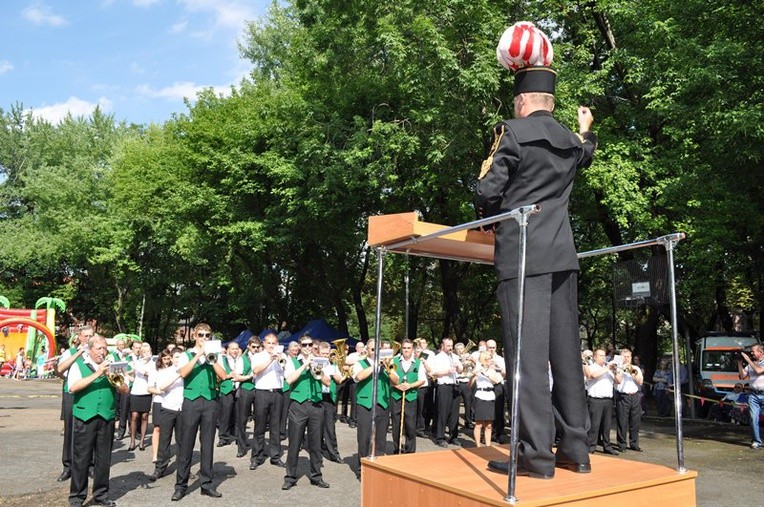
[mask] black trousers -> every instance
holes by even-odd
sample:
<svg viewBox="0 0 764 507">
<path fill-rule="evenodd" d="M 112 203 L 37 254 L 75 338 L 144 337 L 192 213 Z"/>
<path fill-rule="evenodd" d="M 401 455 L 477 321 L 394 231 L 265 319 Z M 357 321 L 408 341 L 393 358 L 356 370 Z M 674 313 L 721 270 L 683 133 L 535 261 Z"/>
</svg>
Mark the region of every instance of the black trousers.
<svg viewBox="0 0 764 507">
<path fill-rule="evenodd" d="M 445 432 L 448 428 L 449 440 L 455 439 L 458 434 L 459 394 L 459 390 L 457 385 L 443 385 L 439 384 L 437 387 L 437 409 L 436 440 L 441 442 L 446 440 Z"/>
<path fill-rule="evenodd" d="M 251 461 L 260 463 L 264 462 L 266 458 L 265 445 L 265 436 L 266 428 L 269 427 L 269 434 L 268 455 L 271 460 L 277 460 L 281 454 L 280 435 L 282 404 L 283 398 L 280 390 L 275 392 L 266 390 L 258 390 L 255 399 L 255 418 L 254 436 L 251 457 Z"/>
<path fill-rule="evenodd" d="M 343 417 L 347 417 L 351 407 L 352 403 L 350 395 L 350 386 L 355 383 L 351 377 L 348 377 L 341 382 L 338 387 L 337 392 L 337 405 L 341 404 L 342 408 L 340 413 Z"/>
<path fill-rule="evenodd" d="M 184 399 L 180 419 L 180 443 L 178 457 L 178 464 L 175 489 L 185 492 L 188 484 L 193 451 L 198 433 L 200 444 L 200 469 L 199 476 L 201 489 L 212 489 L 212 469 L 218 406 L 216 399 L 210 400 L 200 397 L 194 400 Z"/>
<path fill-rule="evenodd" d="M 61 416 L 64 423 L 64 438 L 62 450 L 62 463 L 64 470 L 70 470 L 72 463 L 72 446 L 73 438 L 72 434 L 73 428 L 73 416 L 72 412 L 73 402 L 73 395 L 68 392 L 62 392 L 62 405 Z"/>
<path fill-rule="evenodd" d="M 639 430 L 641 422 L 641 412 L 642 414 L 639 392 L 630 395 L 616 392 L 616 399 L 617 440 L 619 447 L 627 447 L 627 430 L 628 432 L 628 447 L 639 447 Z"/>
<path fill-rule="evenodd" d="M 464 421 L 466 426 L 469 423 L 474 423 L 474 418 L 472 412 L 472 405 L 473 395 L 471 387 L 469 386 L 469 382 L 456 382 L 459 390 L 459 396 L 460 396 L 464 406 Z"/>
<path fill-rule="evenodd" d="M 335 418 L 337 411 L 337 405 L 331 399 L 331 395 L 324 392 L 322 401 L 323 421 L 323 439 L 322 450 L 325 450 L 330 458 L 340 458 L 338 448 L 335 424 Z"/>
<path fill-rule="evenodd" d="M 127 424 L 130 414 L 130 397 L 129 393 L 124 394 L 117 394 L 118 420 L 118 426 L 117 431 L 120 436 L 124 436 L 124 435 L 127 430 Z"/>
<path fill-rule="evenodd" d="M 418 416 L 417 411 L 418 398 L 413 400 L 405 402 L 405 411 L 403 411 L 403 426 L 404 444 L 402 448 L 402 453 L 412 453 L 416 452 L 417 420 Z M 392 433 L 395 454 L 401 447 L 400 443 L 401 427 L 402 401 L 404 397 L 400 400 L 396 400 L 391 397 Z"/>
<path fill-rule="evenodd" d="M 519 450 L 518 465 L 536 473 L 554 474 L 555 456 L 552 450 L 556 431 L 560 438 L 557 455 L 578 463 L 588 463 L 587 430 L 588 418 L 580 355 L 580 342 L 578 317 L 577 271 L 567 271 L 526 277 L 523 331 L 520 364 L 518 423 Z M 516 346 L 518 279 L 500 281 L 497 291 L 502 317 L 505 358 L 508 371 L 513 371 Z M 554 380 L 550 399 L 549 373 L 550 366 Z"/>
<path fill-rule="evenodd" d="M 181 437 L 181 411 L 178 411 L 161 408 L 160 423 L 160 435 L 157 462 L 155 466 L 155 473 L 162 476 L 168 465 L 172 454 L 170 450 L 171 442 L 174 433 L 179 455 L 179 448 Z"/>
<path fill-rule="evenodd" d="M 256 394 L 255 390 L 250 390 L 239 388 L 237 392 L 239 397 L 235 403 L 236 409 L 236 420 L 235 427 L 236 441 L 238 450 L 238 454 L 244 454 L 249 446 L 248 444 L 247 431 L 246 432 L 249 415 L 253 409 L 255 402 Z"/>
<path fill-rule="evenodd" d="M 370 456 L 371 452 L 371 410 L 357 404 L 357 432 L 358 454 L 359 459 Z M 383 408 L 378 404 L 376 408 L 375 427 L 375 454 L 377 456 L 386 454 L 386 437 L 390 413 L 389 409 Z"/>
<path fill-rule="evenodd" d="M 280 423 L 280 440 L 286 440 L 288 435 L 287 429 L 287 425 L 289 418 L 289 412 L 291 401 L 290 391 L 285 391 L 287 392 L 282 392 L 282 407 Z"/>
<path fill-rule="evenodd" d="M 499 441 L 501 435 L 503 435 L 506 425 L 505 410 L 507 403 L 508 394 L 507 384 L 501 384 L 501 383 L 494 386 L 494 390 L 496 398 L 494 405 L 494 417 L 492 431 L 492 439 Z"/>
<path fill-rule="evenodd" d="M 417 413 L 416 428 L 417 432 L 425 432 L 425 403 L 428 391 L 428 387 L 421 387 L 418 389 L 417 402 Z"/>
<path fill-rule="evenodd" d="M 430 431 L 435 433 L 435 429 L 437 413 L 437 406 L 436 402 L 437 398 L 437 389 L 436 384 L 432 383 L 425 388 L 426 390 L 423 399 L 423 417 L 424 431 Z"/>
<path fill-rule="evenodd" d="M 218 433 L 218 439 L 224 443 L 229 443 L 235 441 L 235 427 L 236 417 L 235 410 L 236 406 L 235 391 L 227 394 L 220 394 L 218 398 L 219 412 L 217 425 Z"/>
<path fill-rule="evenodd" d="M 591 426 L 590 427 L 587 440 L 589 451 L 594 452 L 599 441 L 601 441 L 605 451 L 611 449 L 610 434 L 611 426 L 612 408 L 613 402 L 612 398 L 598 398 L 588 397 L 588 408 Z"/>
<path fill-rule="evenodd" d="M 348 395 L 350 403 L 350 407 L 349 422 L 357 422 L 357 386 L 356 382 L 351 380 L 350 385 L 348 389 Z"/>
<path fill-rule="evenodd" d="M 72 422 L 73 438 L 71 476 L 69 501 L 70 505 L 81 505 L 87 497 L 88 481 L 88 470 L 91 456 L 94 456 L 93 498 L 98 502 L 108 500 L 110 466 L 114 434 L 114 419 L 106 420 L 98 415 L 88 421 L 83 421 L 75 417 Z"/>
<path fill-rule="evenodd" d="M 297 479 L 298 458 L 307 427 L 308 448 L 310 459 L 310 481 L 314 483 L 322 480 L 321 470 L 323 459 L 321 452 L 321 442 L 323 415 L 323 408 L 321 402 L 313 403 L 309 401 L 298 403 L 293 401 L 290 405 L 288 416 L 289 420 L 288 429 L 288 437 L 289 441 L 286 468 L 285 482 L 296 483 Z"/>
</svg>

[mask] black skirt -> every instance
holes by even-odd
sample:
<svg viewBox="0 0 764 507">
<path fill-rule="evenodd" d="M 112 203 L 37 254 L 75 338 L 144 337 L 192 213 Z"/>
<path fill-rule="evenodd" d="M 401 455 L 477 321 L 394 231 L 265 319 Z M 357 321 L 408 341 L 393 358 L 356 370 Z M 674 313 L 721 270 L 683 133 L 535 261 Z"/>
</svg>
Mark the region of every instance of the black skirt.
<svg viewBox="0 0 764 507">
<path fill-rule="evenodd" d="M 147 413 L 151 410 L 151 405 L 152 395 L 149 394 L 145 395 L 136 395 L 130 394 L 130 408 L 131 412 L 143 413 Z"/>
<path fill-rule="evenodd" d="M 473 406 L 474 410 L 474 417 L 475 421 L 491 421 L 494 419 L 495 409 L 495 400 L 488 401 L 477 398 L 474 398 Z"/>
</svg>

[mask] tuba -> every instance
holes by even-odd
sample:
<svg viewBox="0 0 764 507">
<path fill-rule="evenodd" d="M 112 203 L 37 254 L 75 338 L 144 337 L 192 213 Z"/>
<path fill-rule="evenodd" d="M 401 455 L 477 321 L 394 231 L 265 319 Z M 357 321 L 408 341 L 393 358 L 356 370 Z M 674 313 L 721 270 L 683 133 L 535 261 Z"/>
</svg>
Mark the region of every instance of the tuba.
<svg viewBox="0 0 764 507">
<path fill-rule="evenodd" d="M 345 344 L 348 339 L 344 338 L 342 339 L 338 339 L 331 342 L 336 348 L 330 352 L 329 358 L 331 363 L 335 365 L 342 376 L 343 380 L 349 376 L 349 372 L 347 372 L 345 367 L 346 363 Z"/>
<path fill-rule="evenodd" d="M 463 376 L 471 376 L 474 371 L 476 365 L 473 359 L 470 354 L 471 349 L 475 348 L 475 343 L 469 338 L 468 341 L 462 354 L 460 358 L 463 364 Z"/>
</svg>

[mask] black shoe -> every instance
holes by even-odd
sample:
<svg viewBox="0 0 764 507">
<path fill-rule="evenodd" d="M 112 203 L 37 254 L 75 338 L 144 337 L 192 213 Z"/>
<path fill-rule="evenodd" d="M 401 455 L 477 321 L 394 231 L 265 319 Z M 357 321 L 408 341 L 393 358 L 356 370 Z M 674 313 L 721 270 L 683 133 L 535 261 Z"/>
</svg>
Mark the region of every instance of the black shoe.
<svg viewBox="0 0 764 507">
<path fill-rule="evenodd" d="M 59 482 L 63 482 L 69 480 L 71 476 L 71 472 L 70 469 L 66 469 L 62 471 L 62 473 L 58 476 L 57 481 Z"/>
<path fill-rule="evenodd" d="M 107 498 L 99 500 L 94 500 L 93 505 L 99 505 L 109 507 L 116 507 L 117 503 L 114 500 Z"/>
<path fill-rule="evenodd" d="M 186 492 L 179 490 L 175 490 L 171 498 L 171 501 L 177 501 L 181 500 L 184 496 Z"/>
<path fill-rule="evenodd" d="M 282 486 L 281 489 L 286 491 L 287 490 L 288 490 L 295 486 L 295 483 L 290 481 L 285 481 Z"/>
<path fill-rule="evenodd" d="M 248 469 L 253 471 L 257 469 L 258 465 L 255 461 L 251 461 Z"/>
<path fill-rule="evenodd" d="M 328 459 L 328 460 L 333 462 L 342 464 L 344 462 L 340 456 L 330 456 Z"/>
<path fill-rule="evenodd" d="M 244 451 L 238 451 L 236 455 L 237 459 L 238 458 L 244 457 L 247 453 L 246 450 Z"/>
<path fill-rule="evenodd" d="M 622 445 L 620 446 L 618 446 L 616 450 L 621 453 L 624 453 L 626 450 L 626 446 Z"/>
<path fill-rule="evenodd" d="M 270 464 L 275 466 L 284 468 L 287 465 L 279 458 L 274 459 L 270 460 Z"/>
<path fill-rule="evenodd" d="M 531 471 L 524 468 L 525 467 L 517 466 L 517 476 L 525 476 L 533 478 L 549 480 L 554 478 L 554 473 L 550 474 L 545 474 Z M 509 473 L 509 463 L 504 461 L 491 460 L 488 463 L 489 470 L 508 475 Z"/>
<path fill-rule="evenodd" d="M 427 436 L 425 432 L 423 431 L 417 431 L 417 437 L 423 438 L 427 438 Z"/>
<path fill-rule="evenodd" d="M 619 452 L 614 449 L 610 448 L 608 448 L 603 450 L 603 453 L 611 455 L 619 455 Z"/>
<path fill-rule="evenodd" d="M 311 484 L 317 487 L 322 488 L 329 488 L 330 486 L 329 484 L 322 480 L 318 480 L 320 481 L 312 482 L 311 480 Z"/>
<path fill-rule="evenodd" d="M 356 428 L 357 426 L 356 422 L 351 422 L 348 424 L 349 428 Z"/>
<path fill-rule="evenodd" d="M 116 436 L 117 441 L 118 440 L 121 440 L 125 438 L 125 431 L 119 431 Z"/>
<path fill-rule="evenodd" d="M 639 452 L 643 452 L 643 449 L 641 447 L 637 446 L 630 446 L 629 449 L 633 451 Z"/>
<path fill-rule="evenodd" d="M 446 448 L 448 447 L 448 443 L 445 441 L 438 441 L 437 440 L 436 445 L 440 447 Z"/>
<path fill-rule="evenodd" d="M 448 443 L 455 446 L 461 447 L 461 443 L 460 442 L 457 438 L 453 438 L 453 439 L 448 440 Z"/>
<path fill-rule="evenodd" d="M 580 473 L 582 474 L 591 472 L 591 467 L 590 463 L 578 463 L 567 459 L 567 458 L 560 457 L 556 459 L 555 467 L 566 469 L 576 473 Z"/>
<path fill-rule="evenodd" d="M 227 443 L 222 441 L 217 441 L 219 442 L 215 445 L 218 447 L 222 447 L 226 445 L 227 445 Z"/>
<path fill-rule="evenodd" d="M 220 492 L 213 488 L 211 489 L 206 489 L 202 488 L 201 491 L 201 495 L 215 498 L 219 498 L 223 496 Z"/>
</svg>

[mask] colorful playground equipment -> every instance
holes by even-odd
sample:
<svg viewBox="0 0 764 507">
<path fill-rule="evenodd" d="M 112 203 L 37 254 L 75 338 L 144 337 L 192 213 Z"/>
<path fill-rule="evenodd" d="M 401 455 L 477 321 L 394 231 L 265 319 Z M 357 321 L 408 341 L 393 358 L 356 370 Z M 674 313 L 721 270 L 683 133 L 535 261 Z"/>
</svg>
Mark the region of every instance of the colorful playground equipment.
<svg viewBox="0 0 764 507">
<path fill-rule="evenodd" d="M 10 303 L 6 297 L 0 295 L 0 344 L 4 345 L 9 362 L 14 361 L 17 353 L 20 349 L 24 349 L 24 357 L 38 368 L 54 357 L 56 353 L 55 330 L 55 318 L 56 310 L 65 311 L 65 304 L 61 299 L 48 297 L 40 298 L 36 303 L 34 309 L 10 309 Z M 42 372 L 37 372 L 38 376 L 42 376 Z"/>
</svg>

